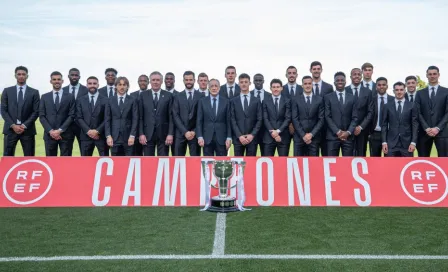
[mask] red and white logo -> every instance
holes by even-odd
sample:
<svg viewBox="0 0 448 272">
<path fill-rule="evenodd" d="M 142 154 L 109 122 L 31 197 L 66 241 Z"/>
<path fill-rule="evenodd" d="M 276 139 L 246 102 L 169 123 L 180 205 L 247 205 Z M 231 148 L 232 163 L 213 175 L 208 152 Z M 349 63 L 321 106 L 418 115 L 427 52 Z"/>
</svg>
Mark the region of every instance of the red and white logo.
<svg viewBox="0 0 448 272">
<path fill-rule="evenodd" d="M 409 198 L 418 203 L 424 205 L 433 205 L 439 203 L 445 199 L 448 193 L 448 177 L 442 168 L 435 163 L 427 160 L 417 160 L 407 163 L 401 172 L 400 179 L 402 189 Z"/>
<path fill-rule="evenodd" d="M 13 203 L 20 205 L 27 205 L 32 204 L 44 198 L 51 188 L 53 181 L 53 174 L 50 167 L 45 163 L 39 160 L 33 159 L 29 159 L 20 162 L 14 165 L 6 174 L 3 180 L 3 192 L 7 199 Z"/>
</svg>

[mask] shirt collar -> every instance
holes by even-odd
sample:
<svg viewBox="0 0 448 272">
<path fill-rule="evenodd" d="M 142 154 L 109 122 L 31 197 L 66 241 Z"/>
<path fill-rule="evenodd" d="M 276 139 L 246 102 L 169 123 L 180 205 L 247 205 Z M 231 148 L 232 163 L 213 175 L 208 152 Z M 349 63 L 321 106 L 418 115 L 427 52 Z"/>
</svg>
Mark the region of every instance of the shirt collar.
<svg viewBox="0 0 448 272">
<path fill-rule="evenodd" d="M 404 102 L 405 98 L 404 100 L 404 97 L 400 100 L 396 98 L 395 99 L 395 103 L 398 103 L 398 101 Z"/>
<path fill-rule="evenodd" d="M 272 95 L 273 100 L 275 101 L 275 98 L 279 98 L 280 99 L 281 98 L 281 94 L 277 96 Z"/>
<path fill-rule="evenodd" d="M 61 93 L 61 91 L 62 89 L 58 90 L 60 91 L 57 91 L 53 89 L 52 91 L 54 95 L 55 94 L 58 93 L 56 92 Z"/>
<path fill-rule="evenodd" d="M 294 83 L 292 84 L 288 82 L 288 88 L 291 89 L 291 87 L 295 88 L 297 84 L 298 83 Z"/>
<path fill-rule="evenodd" d="M 439 84 L 436 84 L 438 85 L 432 86 L 428 85 L 428 89 L 431 90 L 432 90 L 433 86 L 435 89 L 435 91 L 437 91 L 439 86 Z"/>
<path fill-rule="evenodd" d="M 188 92 L 186 93 L 190 92 L 194 93 L 194 88 L 190 89 L 192 90 L 185 89 L 185 92 Z"/>
<path fill-rule="evenodd" d="M 352 83 L 350 86 L 352 90 L 353 89 L 358 88 L 358 91 L 360 89 L 361 85 L 360 83 L 358 86 L 356 86 Z"/>
<path fill-rule="evenodd" d="M 305 98 L 309 96 L 310 97 L 314 96 L 313 95 L 313 93 L 310 93 L 309 95 L 304 92 L 303 91 L 303 95 Z"/>
<path fill-rule="evenodd" d="M 27 85 L 26 84 L 22 86 L 16 85 L 17 90 L 19 91 L 21 86 L 23 88 L 22 91 L 25 91 L 27 87 Z"/>
<path fill-rule="evenodd" d="M 236 83 L 235 82 L 231 85 L 230 85 L 227 83 L 226 82 L 227 88 L 233 87 L 233 91 L 235 88 Z"/>
<path fill-rule="evenodd" d="M 70 90 L 74 87 L 77 89 L 79 88 L 80 84 L 79 82 L 78 84 L 74 86 L 72 85 L 70 84 L 69 88 L 70 86 Z"/>
<path fill-rule="evenodd" d="M 313 80 L 313 85 L 314 87 L 316 83 L 317 84 L 320 86 L 322 83 L 322 79 L 317 82 L 314 82 Z"/>
<path fill-rule="evenodd" d="M 88 95 L 90 99 L 93 95 L 95 99 L 96 98 L 97 98 L 99 94 L 98 90 L 97 92 L 96 90 L 95 94 L 90 94 L 92 93 L 88 92 Z"/>
<path fill-rule="evenodd" d="M 345 89 L 344 89 L 341 91 L 336 90 L 335 93 L 337 93 L 338 97 L 340 92 L 341 93 L 344 95 L 345 95 Z"/>
<path fill-rule="evenodd" d="M 125 98 L 126 96 L 126 94 L 122 95 L 121 95 L 117 93 L 116 95 L 119 99 L 121 97 Z"/>
</svg>

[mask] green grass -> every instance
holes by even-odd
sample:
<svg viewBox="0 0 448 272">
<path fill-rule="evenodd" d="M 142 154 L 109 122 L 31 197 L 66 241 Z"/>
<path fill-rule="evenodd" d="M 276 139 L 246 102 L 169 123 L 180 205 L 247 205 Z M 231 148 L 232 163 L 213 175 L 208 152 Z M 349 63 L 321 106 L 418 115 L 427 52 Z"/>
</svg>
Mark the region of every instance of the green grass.
<svg viewBox="0 0 448 272">
<path fill-rule="evenodd" d="M 36 123 L 37 134 L 36 137 L 36 156 L 45 156 L 45 148 L 43 138 L 43 128 L 39 120 L 37 120 Z M 73 148 L 73 153 L 72 151 L 73 156 L 80 156 L 80 153 L 78 145 L 77 140 L 75 140 Z M 16 156 L 23 156 L 22 148 L 19 142 L 16 149 Z M 3 154 L 3 139 L 4 135 L 0 133 L 0 154 Z M 434 145 L 431 153 L 431 157 L 437 157 L 437 151 Z M 294 152 L 293 151 L 293 143 L 291 143 L 289 154 L 289 156 L 293 156 Z M 234 154 L 233 145 L 230 149 L 229 156 L 233 156 Z M 0 118 L 0 128 L 3 128 L 4 120 Z M 95 149 L 93 156 L 98 156 L 97 150 Z M 259 149 L 256 156 L 261 156 Z M 367 150 L 367 156 L 369 156 L 369 150 Z M 417 152 L 415 152 L 416 157 Z M 277 156 L 277 152 L 275 155 Z M 188 149 L 187 154 L 188 156 Z"/>
<path fill-rule="evenodd" d="M 283 208 L 259 207 L 247 212 L 227 214 L 226 243 L 225 254 L 331 254 L 448 255 L 448 219 L 445 209 L 429 208 L 339 208 L 305 207 Z M 1 240 L 0 257 L 17 256 L 110 255 L 143 254 L 212 254 L 216 214 L 201 211 L 197 208 L 10 208 L 0 210 L 0 234 Z M 130 260 L 22 262 L 0 263 L 0 271 L 213 271 L 448 271 L 448 260 L 231 260 Z"/>
</svg>

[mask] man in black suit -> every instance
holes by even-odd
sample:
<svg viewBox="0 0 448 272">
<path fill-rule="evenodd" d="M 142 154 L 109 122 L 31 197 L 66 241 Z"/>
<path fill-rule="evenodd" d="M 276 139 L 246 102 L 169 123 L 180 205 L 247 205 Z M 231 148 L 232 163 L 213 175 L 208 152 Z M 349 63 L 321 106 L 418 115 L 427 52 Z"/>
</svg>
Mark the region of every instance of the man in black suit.
<svg viewBox="0 0 448 272">
<path fill-rule="evenodd" d="M 115 83 L 117 76 L 117 70 L 113 68 L 107 68 L 105 71 L 105 77 L 107 84 L 107 85 L 103 87 L 98 90 L 99 94 L 108 98 L 115 96 L 116 90 Z"/>
<path fill-rule="evenodd" d="M 342 156 L 353 156 L 353 136 L 355 128 L 357 124 L 357 111 L 355 99 L 352 94 L 345 91 L 346 77 L 343 72 L 337 72 L 334 77 L 334 84 L 336 87 L 336 91 L 326 95 L 324 99 L 325 103 L 325 115 L 327 126 L 326 136 L 328 156 L 339 156 L 340 150 L 342 150 Z"/>
<path fill-rule="evenodd" d="M 263 121 L 262 116 L 262 108 L 260 99 L 250 95 L 249 88 L 251 83 L 249 74 L 242 73 L 238 78 L 241 91 L 240 96 L 235 97 L 230 100 L 230 111 L 234 151 L 234 156 L 256 156 L 257 152 L 257 136 L 260 130 Z"/>
<path fill-rule="evenodd" d="M 389 103 L 394 103 L 394 97 L 387 94 L 388 84 L 387 79 L 383 77 L 379 77 L 376 82 L 376 91 L 372 93 L 373 109 L 373 114 L 372 121 L 370 125 L 369 145 L 371 157 L 381 157 L 382 147 L 382 137 L 381 133 L 382 129 L 382 118 L 384 111 L 384 106 Z"/>
<path fill-rule="evenodd" d="M 418 135 L 418 130 L 417 111 L 411 102 L 405 99 L 405 84 L 401 82 L 398 82 L 393 85 L 395 97 L 394 101 L 385 105 L 384 109 L 382 125 L 382 150 L 385 155 L 391 157 L 413 157 L 413 152 L 414 152 Z"/>
<path fill-rule="evenodd" d="M 270 84 L 271 91 L 273 96 L 263 101 L 263 119 L 265 127 L 264 136 L 263 138 L 265 151 L 264 152 L 265 156 L 274 156 L 276 149 L 279 156 L 288 156 L 291 139 L 291 135 L 288 129 L 288 127 L 291 122 L 291 100 L 285 96 L 282 92 L 283 89 L 281 80 L 277 79 L 273 79 Z"/>
<path fill-rule="evenodd" d="M 222 85 L 220 88 L 219 95 L 220 97 L 224 97 L 230 99 L 232 98 L 240 95 L 240 87 L 239 85 L 235 83 L 236 77 L 236 68 L 233 66 L 228 66 L 225 70 L 225 77 L 227 81 L 226 84 Z"/>
<path fill-rule="evenodd" d="M 170 72 L 166 72 L 164 80 L 166 91 L 172 93 L 170 94 L 176 95 L 180 93 L 180 92 L 175 89 L 175 77 L 174 73 Z"/>
<path fill-rule="evenodd" d="M 146 75 L 140 75 L 138 79 L 139 90 L 135 91 L 130 94 L 133 97 L 138 101 L 140 98 L 141 93 L 147 91 L 149 83 L 149 77 Z M 143 147 L 137 139 L 134 143 L 134 155 L 137 156 L 143 156 Z M 138 130 L 137 135 L 140 135 L 140 133 Z M 139 124 L 136 129 L 139 130 Z"/>
<path fill-rule="evenodd" d="M 198 102 L 198 106 L 196 130 L 199 145 L 203 148 L 203 156 L 226 156 L 231 144 L 231 132 L 230 109 L 230 104 L 229 99 L 220 95 L 220 82 L 216 79 L 211 79 L 209 82 L 209 90 L 210 94 L 208 97 L 204 97 Z"/>
<path fill-rule="evenodd" d="M 373 69 L 373 65 L 370 63 L 366 62 L 361 66 L 363 77 L 362 86 L 368 89 L 373 92 L 376 90 L 376 83 L 372 81 Z"/>
<path fill-rule="evenodd" d="M 109 99 L 98 94 L 99 82 L 97 78 L 92 76 L 87 79 L 88 94 L 79 98 L 76 102 L 76 121 L 79 125 L 81 129 L 80 140 L 81 149 L 80 147 L 81 156 L 92 156 L 95 148 L 96 147 L 100 156 L 105 156 L 105 124 L 105 109 Z"/>
<path fill-rule="evenodd" d="M 406 87 L 407 90 L 405 95 L 405 99 L 409 101 L 410 101 L 413 105 L 416 97 L 417 85 L 418 81 L 416 76 L 411 75 L 411 76 L 406 77 L 405 81 Z"/>
<path fill-rule="evenodd" d="M 173 113 L 173 120 L 176 128 L 174 146 L 175 144 L 174 151 L 175 156 L 186 156 L 187 145 L 189 148 L 189 152 L 190 156 L 201 156 L 201 150 L 196 135 L 197 107 L 198 101 L 205 95 L 194 89 L 195 75 L 192 71 L 186 71 L 183 75 L 183 81 L 186 89 L 174 97 L 173 108 L 172 115 Z"/>
<path fill-rule="evenodd" d="M 354 96 L 356 104 L 358 121 L 354 133 L 354 156 L 366 157 L 366 155 L 368 138 L 370 125 L 373 118 L 374 111 L 373 109 L 372 92 L 368 89 L 362 86 L 361 82 L 362 74 L 361 69 L 357 68 L 353 68 L 351 71 L 351 84 L 345 88 L 346 92 L 350 93 Z"/>
<path fill-rule="evenodd" d="M 140 115 L 139 128 L 140 136 L 139 141 L 143 146 L 143 152 L 145 156 L 155 156 L 155 150 L 157 146 L 157 156 L 169 156 L 169 146 L 173 144 L 174 126 L 172 118 L 172 112 L 173 94 L 161 89 L 161 85 L 163 80 L 163 75 L 159 72 L 155 71 L 150 74 L 150 79 L 151 89 L 147 92 L 142 93 L 139 101 Z"/>
<path fill-rule="evenodd" d="M 108 145 L 111 149 L 111 156 L 134 156 L 134 148 L 135 137 L 137 133 L 138 117 L 139 119 L 138 108 L 138 103 L 135 98 L 127 94 L 129 87 L 129 80 L 125 77 L 118 77 L 115 83 L 116 94 L 112 97 L 108 99 L 105 110 L 105 133 Z"/>
<path fill-rule="evenodd" d="M 310 73 L 312 74 L 313 80 L 313 93 L 318 95 L 322 97 L 323 98 L 328 94 L 334 91 L 333 87 L 332 85 L 325 82 L 321 79 L 321 74 L 323 70 L 322 68 L 322 64 L 318 61 L 313 61 L 310 65 Z M 326 133 L 322 133 L 320 134 L 321 138 L 318 147 L 318 152 L 322 153 L 323 156 L 327 156 Z M 326 131 L 325 120 L 324 121 L 324 125 L 323 123 L 322 131 Z"/>
<path fill-rule="evenodd" d="M 75 115 L 75 99 L 73 95 L 69 93 L 64 93 L 61 88 L 63 83 L 62 74 L 56 71 L 51 74 L 51 80 L 50 82 L 53 86 L 53 90 L 43 95 L 40 101 L 39 110 L 39 115 L 40 121 L 44 129 L 44 137 L 46 156 L 57 156 L 59 146 L 60 152 L 60 156 L 71 156 L 71 148 L 75 137 L 70 125 L 74 121 Z"/>
<path fill-rule="evenodd" d="M 249 93 L 251 93 L 251 97 L 255 97 L 259 99 L 262 103 L 266 97 L 266 99 L 272 98 L 272 94 L 264 90 L 264 77 L 263 75 L 258 73 L 258 74 L 254 75 L 254 82 L 255 88 Z M 264 122 L 262 121 L 260 129 L 256 137 L 258 147 L 259 147 L 260 152 L 261 156 L 264 156 L 264 140 L 263 142 L 264 133 L 265 129 Z M 262 105 L 261 111 L 262 117 L 263 115 L 263 107 Z"/>
<path fill-rule="evenodd" d="M 292 122 L 294 126 L 295 133 L 294 134 L 294 156 L 319 156 L 319 143 L 321 139 L 320 135 L 324 122 L 325 115 L 324 114 L 324 102 L 322 97 L 315 93 L 313 95 L 313 79 L 309 76 L 303 76 L 302 81 L 303 93 L 302 97 L 294 97 L 291 102 Z"/>
<path fill-rule="evenodd" d="M 16 147 L 18 140 L 21 143 L 24 156 L 35 156 L 35 137 L 36 133 L 35 122 L 37 120 L 39 113 L 39 102 L 40 100 L 39 91 L 26 85 L 26 81 L 28 77 L 28 69 L 22 65 L 15 68 L 15 77 L 17 81 L 16 85 L 3 90 L 1 98 L 1 115 L 5 121 L 3 130 L 4 138 L 4 149 L 3 156 L 14 156 L 15 154 Z"/>
<path fill-rule="evenodd" d="M 79 69 L 75 68 L 71 68 L 69 71 L 69 75 L 68 75 L 70 82 L 71 83 L 63 88 L 63 92 L 72 94 L 74 96 L 75 100 L 77 100 L 81 97 L 85 96 L 88 92 L 88 89 L 84 86 L 79 83 L 80 77 L 80 73 Z M 80 140 L 81 129 L 75 118 L 74 122 L 72 122 L 71 127 L 72 132 L 73 132 L 78 143 L 79 149 L 81 152 L 81 142 L 80 144 L 81 138 Z M 73 142 L 70 148 L 70 155 L 72 154 L 73 144 Z"/>
<path fill-rule="evenodd" d="M 198 91 L 205 96 L 208 96 L 209 94 L 208 85 L 209 83 L 208 76 L 206 73 L 200 72 L 198 76 L 197 82 L 199 86 Z"/>
<path fill-rule="evenodd" d="M 429 157 L 432 149 L 433 143 L 435 143 L 439 158 L 440 157 L 448 157 L 448 130 L 447 126 L 448 120 L 448 89 L 439 85 L 439 68 L 435 66 L 430 66 L 427 70 L 426 75 L 428 79 L 429 83 L 427 87 L 417 92 L 415 103 L 414 105 L 417 106 L 419 122 L 420 124 L 417 146 L 418 153 L 420 157 Z"/>
</svg>

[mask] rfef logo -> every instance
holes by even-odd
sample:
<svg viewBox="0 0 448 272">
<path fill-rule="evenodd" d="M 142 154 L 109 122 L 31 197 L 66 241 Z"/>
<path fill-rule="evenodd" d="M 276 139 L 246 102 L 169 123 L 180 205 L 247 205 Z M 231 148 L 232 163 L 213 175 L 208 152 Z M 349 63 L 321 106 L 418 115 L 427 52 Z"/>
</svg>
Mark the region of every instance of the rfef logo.
<svg viewBox="0 0 448 272">
<path fill-rule="evenodd" d="M 45 163 L 39 160 L 33 159 L 29 159 L 20 162 L 14 165 L 6 174 L 3 180 L 3 192 L 7 199 L 13 203 L 20 205 L 27 205 L 32 204 L 42 199 L 50 191 L 53 181 L 53 174 L 50 167 Z"/>
<path fill-rule="evenodd" d="M 446 174 L 440 166 L 433 162 L 425 160 L 416 160 L 408 163 L 401 172 L 400 179 L 402 189 L 409 198 L 418 203 L 424 205 L 433 205 L 439 203 L 445 199 L 448 193 L 448 179 Z"/>
</svg>

